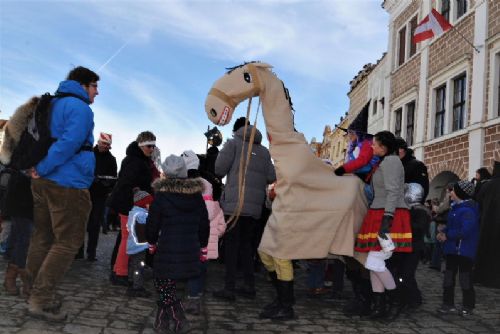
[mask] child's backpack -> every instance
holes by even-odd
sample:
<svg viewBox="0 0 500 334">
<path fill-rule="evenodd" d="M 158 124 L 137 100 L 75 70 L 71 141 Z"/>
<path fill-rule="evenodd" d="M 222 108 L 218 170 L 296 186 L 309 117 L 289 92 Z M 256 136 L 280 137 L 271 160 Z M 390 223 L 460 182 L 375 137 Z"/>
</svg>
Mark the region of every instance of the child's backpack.
<svg viewBox="0 0 500 334">
<path fill-rule="evenodd" d="M 84 101 L 80 96 L 68 93 L 56 93 L 56 96 L 46 93 L 41 96 L 33 113 L 28 120 L 27 126 L 21 135 L 19 142 L 13 152 L 9 167 L 18 170 L 28 169 L 37 165 L 47 154 L 50 147 L 55 140 L 51 135 L 50 129 L 51 107 L 51 103 L 54 98 L 61 98 L 70 96 L 78 98 Z"/>
</svg>

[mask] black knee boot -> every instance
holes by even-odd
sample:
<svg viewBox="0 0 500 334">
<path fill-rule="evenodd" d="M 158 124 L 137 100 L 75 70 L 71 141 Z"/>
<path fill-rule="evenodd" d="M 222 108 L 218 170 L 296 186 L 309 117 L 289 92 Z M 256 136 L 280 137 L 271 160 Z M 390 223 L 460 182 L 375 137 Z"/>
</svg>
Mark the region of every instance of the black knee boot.
<svg viewBox="0 0 500 334">
<path fill-rule="evenodd" d="M 390 290 L 386 290 L 385 294 L 386 294 L 387 303 L 386 318 L 391 321 L 396 319 L 398 317 L 405 305 L 402 300 L 401 293 L 400 289 L 396 288 L 397 289 Z"/>
<path fill-rule="evenodd" d="M 271 272 L 267 272 L 270 279 L 270 281 L 276 292 L 276 296 L 272 302 L 264 306 L 262 311 L 259 315 L 259 317 L 264 318 L 268 318 L 270 314 L 272 314 L 276 311 L 274 310 L 280 307 L 279 299 L 278 284 L 278 282 L 277 275 L 275 271 Z"/>
<path fill-rule="evenodd" d="M 259 314 L 260 318 L 265 318 L 279 320 L 288 320 L 294 318 L 294 314 L 293 305 L 295 300 L 294 297 L 294 288 L 293 281 L 285 281 L 277 280 L 277 293 L 278 295 L 277 302 L 272 308 L 270 307 Z"/>
<path fill-rule="evenodd" d="M 374 303 L 373 307 L 373 311 L 371 315 L 371 319 L 382 319 L 386 317 L 386 308 L 385 297 L 385 293 L 375 292 L 373 294 L 373 299 Z"/>
<path fill-rule="evenodd" d="M 289 320 L 294 318 L 294 314 L 293 305 L 295 300 L 294 295 L 294 286 L 293 281 L 284 281 L 278 280 L 279 293 L 280 307 L 274 315 L 270 317 L 271 319 L 282 320 Z"/>
</svg>

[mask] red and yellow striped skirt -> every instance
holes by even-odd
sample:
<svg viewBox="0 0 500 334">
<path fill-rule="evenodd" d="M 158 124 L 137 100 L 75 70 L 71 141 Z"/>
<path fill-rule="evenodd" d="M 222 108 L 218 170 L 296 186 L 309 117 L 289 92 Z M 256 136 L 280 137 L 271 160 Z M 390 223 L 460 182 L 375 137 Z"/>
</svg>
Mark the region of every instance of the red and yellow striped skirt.
<svg viewBox="0 0 500 334">
<path fill-rule="evenodd" d="M 381 247 L 377 238 L 384 213 L 384 209 L 369 209 L 364 219 L 363 224 L 357 236 L 355 246 L 355 251 L 361 252 L 380 251 Z M 395 246 L 394 252 L 412 252 L 412 235 L 410 219 L 410 214 L 408 209 L 395 209 L 394 217 L 390 231 L 390 236 L 392 239 Z"/>
</svg>

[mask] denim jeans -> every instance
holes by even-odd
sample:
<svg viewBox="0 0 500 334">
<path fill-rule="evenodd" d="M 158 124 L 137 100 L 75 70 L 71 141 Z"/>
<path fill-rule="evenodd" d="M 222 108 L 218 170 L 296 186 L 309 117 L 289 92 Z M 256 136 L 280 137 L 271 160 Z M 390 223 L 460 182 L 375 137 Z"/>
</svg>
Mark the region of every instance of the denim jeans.
<svg viewBox="0 0 500 334">
<path fill-rule="evenodd" d="M 11 232 L 8 239 L 8 243 L 6 256 L 9 260 L 9 262 L 17 266 L 21 269 L 25 269 L 28 251 L 31 235 L 33 228 L 33 221 L 28 218 L 13 216 L 11 216 L 12 225 Z"/>
<path fill-rule="evenodd" d="M 441 266 L 443 257 L 442 243 L 438 242 L 440 241 L 435 241 L 437 242 L 435 243 L 432 255 L 430 266 L 434 268 L 439 268 L 437 269 L 441 270 Z"/>
<path fill-rule="evenodd" d="M 324 284 L 325 270 L 326 260 L 316 259 L 314 260 L 307 260 L 308 271 L 307 280 L 307 287 L 310 289 L 322 288 Z"/>
<path fill-rule="evenodd" d="M 190 278 L 187 282 L 188 297 L 200 297 L 203 293 L 205 285 L 206 280 L 207 272 L 208 261 L 204 262 L 200 262 L 200 274 L 198 277 Z"/>
</svg>

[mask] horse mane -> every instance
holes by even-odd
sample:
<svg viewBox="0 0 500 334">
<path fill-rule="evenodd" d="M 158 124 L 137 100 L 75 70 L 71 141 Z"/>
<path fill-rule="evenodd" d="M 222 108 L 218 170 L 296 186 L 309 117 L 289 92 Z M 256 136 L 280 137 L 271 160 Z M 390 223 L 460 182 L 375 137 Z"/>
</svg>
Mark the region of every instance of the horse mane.
<svg viewBox="0 0 500 334">
<path fill-rule="evenodd" d="M 294 109 L 292 101 L 288 88 L 285 87 L 284 82 L 280 80 L 283 86 L 285 93 L 286 98 L 288 101 L 292 112 L 293 124 L 295 124 L 294 120 L 295 116 L 295 109 Z M 245 62 L 242 64 L 232 67 L 224 68 L 227 70 L 226 74 L 230 74 L 233 71 L 237 69 L 245 66 L 249 64 L 261 63 L 261 61 L 247 61 L 249 62 Z M 276 73 L 271 70 L 270 71 L 273 75 L 277 77 Z"/>
<path fill-rule="evenodd" d="M 226 74 L 229 74 L 236 69 L 246 66 L 247 64 L 260 63 L 262 63 L 259 61 L 251 61 L 247 62 L 244 62 L 244 63 L 233 67 L 225 68 L 227 70 Z"/>
</svg>

